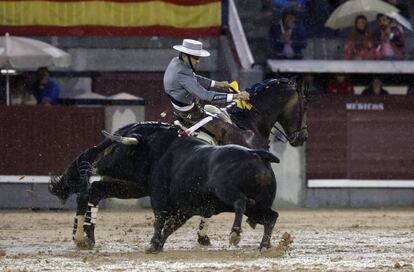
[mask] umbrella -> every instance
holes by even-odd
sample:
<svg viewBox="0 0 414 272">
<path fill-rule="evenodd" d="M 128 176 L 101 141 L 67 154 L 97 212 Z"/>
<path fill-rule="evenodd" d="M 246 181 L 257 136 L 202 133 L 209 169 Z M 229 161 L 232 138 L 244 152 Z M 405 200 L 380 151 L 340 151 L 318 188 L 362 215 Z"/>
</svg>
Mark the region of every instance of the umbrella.
<svg viewBox="0 0 414 272">
<path fill-rule="evenodd" d="M 7 105 L 11 104 L 10 103 L 9 76 L 12 73 L 13 69 L 33 69 L 44 66 L 68 67 L 71 63 L 71 56 L 67 53 L 47 43 L 33 39 L 13 36 L 12 37 L 7 32 L 5 36 L 0 37 L 0 66 L 4 74 L 6 74 L 6 87 Z"/>
<path fill-rule="evenodd" d="M 355 18 L 359 15 L 363 15 L 367 17 L 368 21 L 372 21 L 375 20 L 378 13 L 389 14 L 394 13 L 398 13 L 399 10 L 395 7 L 382 1 L 378 0 L 350 0 L 337 7 L 328 19 L 325 24 L 325 26 L 335 29 L 344 28 L 348 27 L 353 26 Z"/>
<path fill-rule="evenodd" d="M 391 18 L 393 19 L 401 25 L 408 29 L 408 30 L 413 31 L 413 29 L 411 23 L 403 16 L 400 13 L 394 12 L 390 13 L 387 13 L 386 15 Z"/>
</svg>

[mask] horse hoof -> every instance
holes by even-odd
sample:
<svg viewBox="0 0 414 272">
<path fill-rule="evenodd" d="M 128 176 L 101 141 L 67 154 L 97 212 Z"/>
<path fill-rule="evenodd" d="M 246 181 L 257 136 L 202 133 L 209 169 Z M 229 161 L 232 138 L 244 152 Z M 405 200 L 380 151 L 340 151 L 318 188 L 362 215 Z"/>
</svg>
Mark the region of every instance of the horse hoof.
<svg viewBox="0 0 414 272">
<path fill-rule="evenodd" d="M 203 246 L 210 246 L 211 244 L 211 242 L 208 236 L 200 236 L 199 234 L 198 239 L 198 243 Z"/>
<path fill-rule="evenodd" d="M 144 253 L 149 254 L 156 254 L 160 252 L 161 252 L 162 248 L 161 248 L 158 246 L 152 245 L 144 251 L 146 252 Z"/>
<path fill-rule="evenodd" d="M 232 231 L 230 237 L 229 241 L 230 245 L 232 245 L 237 246 L 240 241 L 240 234 L 234 231 Z"/>
</svg>

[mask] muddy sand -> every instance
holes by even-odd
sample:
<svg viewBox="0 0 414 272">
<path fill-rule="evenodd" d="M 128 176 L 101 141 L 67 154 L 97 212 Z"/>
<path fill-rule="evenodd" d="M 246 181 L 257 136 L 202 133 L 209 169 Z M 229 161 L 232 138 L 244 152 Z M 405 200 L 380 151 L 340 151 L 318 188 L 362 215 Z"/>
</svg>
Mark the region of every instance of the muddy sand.
<svg viewBox="0 0 414 272">
<path fill-rule="evenodd" d="M 236 271 L 414 271 L 414 208 L 405 209 L 351 210 L 280 210 L 272 241 L 273 249 L 259 253 L 258 248 L 263 231 L 262 225 L 252 230 L 246 223 L 244 218 L 242 238 L 238 246 L 229 246 L 229 235 L 234 216 L 228 212 L 212 218 L 209 230 L 212 245 L 208 247 L 199 246 L 196 241 L 196 232 L 199 220 L 196 216 L 192 219 L 168 239 L 162 252 L 156 255 L 144 253 L 152 234 L 153 216 L 151 210 L 142 210 L 135 212 L 127 212 L 111 210 L 99 211 L 96 232 L 96 247 L 92 250 L 77 250 L 71 237 L 74 212 L 54 211 L 0 210 L 0 271 Z"/>
</svg>

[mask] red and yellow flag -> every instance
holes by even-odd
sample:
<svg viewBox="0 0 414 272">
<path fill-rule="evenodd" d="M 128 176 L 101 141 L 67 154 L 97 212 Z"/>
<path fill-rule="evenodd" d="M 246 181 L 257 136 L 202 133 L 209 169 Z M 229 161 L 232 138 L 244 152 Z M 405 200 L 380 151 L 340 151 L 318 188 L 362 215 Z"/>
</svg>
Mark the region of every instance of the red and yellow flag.
<svg viewBox="0 0 414 272">
<path fill-rule="evenodd" d="M 221 24 L 221 0 L 215 0 L 14 0 L 0 1 L 0 35 L 8 32 L 13 35 L 74 35 L 78 36 L 89 35 L 150 35 L 185 37 L 218 35 Z"/>
</svg>

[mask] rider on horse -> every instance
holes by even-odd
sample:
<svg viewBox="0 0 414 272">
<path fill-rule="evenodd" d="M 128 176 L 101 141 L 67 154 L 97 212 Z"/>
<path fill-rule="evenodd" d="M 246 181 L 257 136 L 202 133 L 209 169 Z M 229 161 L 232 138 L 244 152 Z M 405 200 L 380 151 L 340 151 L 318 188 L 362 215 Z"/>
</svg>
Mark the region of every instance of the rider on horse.
<svg viewBox="0 0 414 272">
<path fill-rule="evenodd" d="M 196 123 L 206 116 L 204 110 L 199 103 L 200 100 L 216 104 L 229 102 L 237 100 L 249 100 L 249 94 L 245 91 L 238 93 L 217 92 L 211 89 L 216 89 L 227 90 L 230 86 L 227 81 L 216 81 L 200 76 L 195 73 L 200 57 L 207 57 L 211 54 L 202 48 L 202 43 L 198 41 L 189 39 L 184 39 L 182 45 L 176 45 L 172 48 L 180 52 L 179 56 L 172 59 L 167 68 L 164 75 L 164 88 L 174 108 L 174 112 L 177 117 L 183 121 L 191 125 Z M 232 124 L 226 122 L 218 118 L 215 118 L 203 127 L 219 141 L 217 142 L 226 144 L 230 143 L 239 144 L 246 146 L 251 146 L 253 132 L 243 130 Z"/>
</svg>

